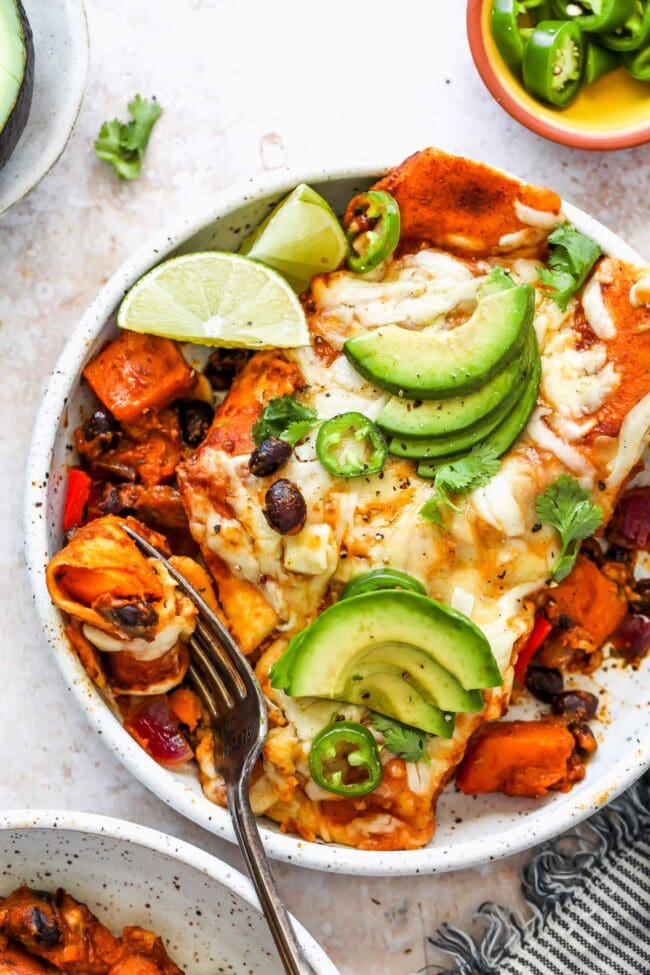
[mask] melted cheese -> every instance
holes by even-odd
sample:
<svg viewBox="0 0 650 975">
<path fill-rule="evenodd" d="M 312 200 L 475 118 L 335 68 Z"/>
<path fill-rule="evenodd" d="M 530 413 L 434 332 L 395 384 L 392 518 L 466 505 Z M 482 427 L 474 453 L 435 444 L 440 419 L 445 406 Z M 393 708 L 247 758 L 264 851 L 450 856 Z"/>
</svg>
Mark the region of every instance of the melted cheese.
<svg viewBox="0 0 650 975">
<path fill-rule="evenodd" d="M 588 347 L 580 347 L 577 334 L 572 325 L 572 316 L 566 316 L 563 320 L 561 326 L 546 333 L 542 346 L 542 371 L 541 394 L 546 403 L 551 406 L 556 417 L 579 420 L 598 411 L 619 384 L 620 377 L 612 363 L 607 360 L 607 350 L 604 344 L 598 343 Z M 565 428 L 562 432 L 566 436 L 569 431 Z M 591 427 L 585 427 L 584 433 Z"/>
<path fill-rule="evenodd" d="M 373 280 L 344 271 L 315 278 L 312 284 L 312 296 L 318 307 L 320 332 L 333 348 L 340 349 L 347 338 L 359 332 L 390 324 L 397 324 L 410 328 L 421 328 L 434 325 L 441 327 L 444 316 L 462 304 L 474 299 L 483 277 L 475 276 L 467 264 L 441 251 L 423 250 L 386 264 L 381 278 Z"/>
<path fill-rule="evenodd" d="M 556 227 L 563 219 L 561 215 L 556 212 L 542 211 L 534 209 L 522 203 L 518 200 L 515 200 L 514 205 L 515 212 L 520 222 L 536 228 L 543 229 L 549 231 Z"/>
<path fill-rule="evenodd" d="M 612 318 L 605 305 L 597 270 L 587 284 L 583 292 L 581 301 L 585 316 L 591 328 L 599 338 L 604 340 L 614 338 L 616 334 L 616 327 Z"/>
</svg>

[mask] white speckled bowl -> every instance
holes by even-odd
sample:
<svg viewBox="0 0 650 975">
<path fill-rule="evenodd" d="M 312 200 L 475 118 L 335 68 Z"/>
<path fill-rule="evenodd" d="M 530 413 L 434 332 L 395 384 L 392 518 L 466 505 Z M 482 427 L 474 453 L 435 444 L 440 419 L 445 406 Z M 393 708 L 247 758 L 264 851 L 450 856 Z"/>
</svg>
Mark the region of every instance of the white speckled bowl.
<svg viewBox="0 0 650 975">
<path fill-rule="evenodd" d="M 188 975 L 216 975 L 230 973 L 241 975 L 279 975 L 283 971 L 252 887 L 245 877 L 223 862 L 186 843 L 159 832 L 119 820 L 87 814 L 32 810 L 0 813 L 0 898 L 22 884 L 49 891 L 62 887 L 89 907 L 116 934 L 126 925 L 139 925 L 161 935 L 172 957 Z M 316 975 L 337 975 L 337 970 L 302 926 L 294 921 L 300 944 Z"/>
<path fill-rule="evenodd" d="M 22 0 L 33 33 L 35 56 L 35 71 L 32 103 L 26 126 L 14 151 L 0 173 L 0 215 L 26 196 L 49 171 L 61 155 L 75 126 L 84 94 L 88 64 L 88 33 L 83 0 Z"/>
<path fill-rule="evenodd" d="M 117 272 L 97 296 L 63 350 L 47 388 L 35 428 L 28 471 L 26 502 L 27 553 L 37 608 L 52 649 L 70 691 L 108 747 L 138 779 L 173 808 L 202 826 L 232 841 L 234 836 L 228 811 L 211 804 L 202 794 L 195 772 L 168 772 L 150 759 L 121 726 L 87 676 L 64 636 L 61 615 L 52 605 L 44 582 L 44 566 L 61 545 L 60 519 L 67 467 L 72 458 L 72 433 L 87 411 L 87 393 L 79 383 L 81 368 L 115 331 L 112 315 L 126 290 L 148 269 L 173 253 L 207 248 L 236 249 L 246 228 L 257 224 L 275 201 L 303 179 L 316 187 L 340 213 L 351 196 L 388 167 L 383 163 L 338 171 L 285 172 L 264 183 L 251 180 L 222 193 L 198 214 L 187 215 L 140 249 Z M 303 841 L 268 823 L 262 831 L 269 855 L 307 867 L 346 873 L 381 875 L 403 875 L 460 869 L 526 849 L 579 822 L 630 785 L 650 765 L 650 734 L 645 673 L 619 670 L 613 666 L 601 677 L 609 695 L 610 726 L 603 728 L 603 741 L 583 781 L 567 794 L 558 793 L 543 801 L 519 800 L 497 795 L 469 798 L 447 787 L 438 804 L 438 825 L 434 841 L 422 850 L 382 853 Z M 640 257 L 609 230 L 567 203 L 564 210 L 577 227 L 598 240 L 606 253 L 640 264 Z"/>
</svg>

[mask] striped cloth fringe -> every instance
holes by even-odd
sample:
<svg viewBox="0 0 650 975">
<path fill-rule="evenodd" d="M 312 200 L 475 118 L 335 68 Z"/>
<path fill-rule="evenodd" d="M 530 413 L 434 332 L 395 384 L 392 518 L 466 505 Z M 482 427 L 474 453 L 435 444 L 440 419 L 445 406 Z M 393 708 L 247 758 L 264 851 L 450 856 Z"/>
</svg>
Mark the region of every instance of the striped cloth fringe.
<svg viewBox="0 0 650 975">
<path fill-rule="evenodd" d="M 519 913 L 493 903 L 483 903 L 476 914 L 485 929 L 478 939 L 450 925 L 445 925 L 429 941 L 454 958 L 455 966 L 439 975 L 650 975 L 650 773 L 578 829 L 542 846 L 523 871 L 522 890 L 533 916 L 525 921 Z"/>
</svg>

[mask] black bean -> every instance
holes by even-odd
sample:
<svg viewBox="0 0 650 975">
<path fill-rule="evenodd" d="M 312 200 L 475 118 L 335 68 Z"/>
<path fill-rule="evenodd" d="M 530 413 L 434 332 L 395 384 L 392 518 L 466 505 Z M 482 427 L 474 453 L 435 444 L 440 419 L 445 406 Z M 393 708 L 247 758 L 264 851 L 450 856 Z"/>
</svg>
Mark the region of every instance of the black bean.
<svg viewBox="0 0 650 975">
<path fill-rule="evenodd" d="M 214 415 L 214 410 L 209 404 L 201 400 L 193 400 L 189 401 L 181 401 L 177 404 L 182 437 L 184 442 L 193 447 L 197 446 L 204 440 Z"/>
<path fill-rule="evenodd" d="M 576 742 L 577 747 L 582 751 L 588 753 L 592 753 L 597 750 L 597 742 L 588 724 L 584 723 L 571 723 L 568 727 Z"/>
<path fill-rule="evenodd" d="M 36 897 L 51 906 L 54 902 L 54 897 L 50 891 L 37 890 L 32 888 L 30 888 L 31 893 Z"/>
<path fill-rule="evenodd" d="M 630 557 L 630 552 L 623 548 L 616 546 L 611 546 L 607 552 L 607 560 L 620 563 L 624 563 L 628 561 Z"/>
<path fill-rule="evenodd" d="M 105 492 L 101 501 L 98 506 L 102 513 L 116 515 L 123 510 L 123 503 L 119 491 L 114 485 L 110 485 Z"/>
<path fill-rule="evenodd" d="M 58 944 L 61 940 L 62 935 L 61 930 L 55 917 L 50 913 L 45 911 L 38 907 L 33 907 L 30 912 L 29 925 L 30 933 L 36 943 L 45 947 L 52 947 Z"/>
<path fill-rule="evenodd" d="M 580 722 L 593 718 L 597 711 L 599 702 L 597 697 L 592 693 L 580 690 L 573 690 L 557 694 L 552 701 L 552 709 L 555 714 L 564 715 L 571 718 L 575 721 Z"/>
<path fill-rule="evenodd" d="M 650 600 L 647 594 L 640 596 L 639 594 L 635 594 L 632 598 L 630 604 L 630 609 L 633 610 L 634 614 L 650 617 Z"/>
<path fill-rule="evenodd" d="M 292 447 L 284 441 L 270 437 L 257 446 L 251 455 L 249 461 L 249 468 L 252 474 L 258 477 L 263 477 L 274 473 L 287 462 L 292 452 Z"/>
<path fill-rule="evenodd" d="M 206 377 L 216 391 L 224 391 L 229 389 L 235 377 L 251 357 L 251 353 L 247 350 L 235 349 L 222 349 L 211 354 L 205 372 Z"/>
<path fill-rule="evenodd" d="M 563 677 L 561 671 L 556 668 L 549 668 L 532 664 L 527 667 L 525 682 L 527 689 L 538 699 L 547 703 L 550 703 L 556 695 L 561 694 L 563 690 Z"/>
<path fill-rule="evenodd" d="M 287 479 L 282 478 L 276 481 L 270 486 L 265 495 L 265 506 L 263 511 L 267 521 L 274 530 L 281 534 L 295 534 L 301 530 L 306 518 L 306 505 L 303 497 L 298 487 Z"/>
<path fill-rule="evenodd" d="M 92 415 L 86 425 L 85 432 L 87 439 L 91 440 L 97 437 L 115 434 L 118 430 L 118 423 L 110 412 L 104 408 L 98 408 Z"/>
<path fill-rule="evenodd" d="M 583 542 L 580 550 L 582 554 L 586 556 L 600 566 L 604 559 L 603 551 L 596 538 L 588 538 Z"/>
<path fill-rule="evenodd" d="M 138 476 L 136 470 L 129 465 L 115 460 L 102 460 L 98 459 L 93 461 L 90 466 L 91 474 L 99 478 L 130 482 L 135 482 Z"/>
<path fill-rule="evenodd" d="M 137 634 L 145 632 L 155 626 L 159 620 L 156 610 L 145 602 L 139 600 L 133 603 L 126 603 L 120 606 L 113 607 L 108 610 L 108 614 L 118 627 L 130 633 Z"/>
</svg>

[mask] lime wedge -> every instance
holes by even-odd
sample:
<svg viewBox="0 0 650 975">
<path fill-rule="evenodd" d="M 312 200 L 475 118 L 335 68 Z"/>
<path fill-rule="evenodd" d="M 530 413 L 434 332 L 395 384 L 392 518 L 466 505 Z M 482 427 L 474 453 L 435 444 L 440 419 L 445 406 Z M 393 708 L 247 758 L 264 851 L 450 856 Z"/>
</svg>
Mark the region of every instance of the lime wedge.
<svg viewBox="0 0 650 975">
<path fill-rule="evenodd" d="M 327 202 L 307 184 L 300 184 L 278 205 L 252 234 L 243 241 L 240 252 L 279 271 L 298 292 L 305 290 L 315 273 L 331 271 L 340 266 L 348 253 L 348 244 L 338 219 Z"/>
<path fill-rule="evenodd" d="M 289 348 L 307 346 L 310 342 L 305 316 L 296 294 L 279 274 L 260 263 L 232 253 L 216 252 L 200 252 L 175 257 L 159 265 L 138 281 L 125 296 L 118 313 L 118 325 L 126 329 L 204 345 L 251 348 Z"/>
</svg>

